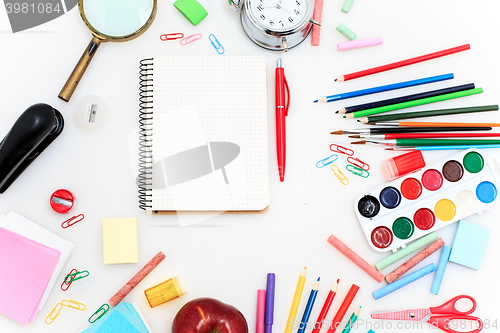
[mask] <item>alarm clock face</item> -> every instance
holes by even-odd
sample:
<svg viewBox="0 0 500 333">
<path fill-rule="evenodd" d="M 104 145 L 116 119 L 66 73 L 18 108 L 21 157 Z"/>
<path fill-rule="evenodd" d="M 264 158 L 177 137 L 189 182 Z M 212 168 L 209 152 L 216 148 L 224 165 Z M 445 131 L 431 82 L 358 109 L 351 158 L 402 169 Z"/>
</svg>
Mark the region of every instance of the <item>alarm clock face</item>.
<svg viewBox="0 0 500 333">
<path fill-rule="evenodd" d="M 282 32 L 293 29 L 304 22 L 307 18 L 310 10 L 309 5 L 310 0 L 248 0 L 248 8 L 251 15 L 256 23 L 268 30 Z"/>
</svg>

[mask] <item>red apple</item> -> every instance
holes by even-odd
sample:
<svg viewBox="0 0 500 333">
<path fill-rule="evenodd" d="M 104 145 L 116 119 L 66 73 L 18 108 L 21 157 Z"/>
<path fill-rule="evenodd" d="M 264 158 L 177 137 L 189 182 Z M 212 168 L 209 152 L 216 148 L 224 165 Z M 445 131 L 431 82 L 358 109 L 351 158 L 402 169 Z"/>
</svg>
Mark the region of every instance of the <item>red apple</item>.
<svg viewBox="0 0 500 333">
<path fill-rule="evenodd" d="M 181 308 L 175 317 L 172 324 L 172 333 L 248 333 L 248 326 L 245 318 L 239 310 L 232 306 L 215 299 L 209 298 L 200 298 L 189 301 Z"/>
</svg>

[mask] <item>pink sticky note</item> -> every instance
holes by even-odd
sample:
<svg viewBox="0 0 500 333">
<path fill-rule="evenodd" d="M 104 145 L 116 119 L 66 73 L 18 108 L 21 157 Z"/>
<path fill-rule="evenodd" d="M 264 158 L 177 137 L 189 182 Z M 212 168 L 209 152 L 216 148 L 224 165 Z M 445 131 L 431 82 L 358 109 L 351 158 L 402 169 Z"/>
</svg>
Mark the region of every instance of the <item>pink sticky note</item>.
<svg viewBox="0 0 500 333">
<path fill-rule="evenodd" d="M 24 325 L 27 324 L 37 310 L 42 296 L 54 269 L 57 264 L 60 252 L 22 236 L 2 228 L 0 228 L 0 312 L 12 319 Z"/>
</svg>

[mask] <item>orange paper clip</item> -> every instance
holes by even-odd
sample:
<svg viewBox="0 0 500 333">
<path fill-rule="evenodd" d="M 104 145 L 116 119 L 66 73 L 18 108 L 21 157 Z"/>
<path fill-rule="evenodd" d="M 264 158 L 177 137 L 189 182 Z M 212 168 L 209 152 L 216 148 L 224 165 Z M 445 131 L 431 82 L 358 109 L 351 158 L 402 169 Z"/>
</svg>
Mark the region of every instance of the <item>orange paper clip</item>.
<svg viewBox="0 0 500 333">
<path fill-rule="evenodd" d="M 362 161 L 357 158 L 352 157 L 348 157 L 347 160 L 347 162 L 357 167 L 367 171 L 369 170 L 370 166 L 366 163 Z"/>
<path fill-rule="evenodd" d="M 61 290 L 63 291 L 67 291 L 69 288 L 72 282 L 71 280 L 69 283 L 66 283 L 66 278 L 61 285 Z M 72 269 L 68 275 L 67 276 L 71 275 L 78 272 L 77 269 Z"/>
<path fill-rule="evenodd" d="M 58 303 L 52 310 L 46 318 L 45 321 L 45 323 L 50 325 L 59 315 L 63 306 L 63 304 L 62 303 Z"/>
<path fill-rule="evenodd" d="M 63 228 L 67 228 L 83 220 L 84 219 L 84 215 L 83 214 L 79 214 L 79 215 L 74 216 L 67 220 L 62 223 L 61 226 Z"/>
<path fill-rule="evenodd" d="M 335 144 L 331 144 L 330 146 L 330 150 L 334 152 L 336 152 L 348 155 L 348 156 L 352 156 L 354 155 L 354 151 L 348 148 Z M 332 147 L 333 145 L 333 149 Z"/>
<path fill-rule="evenodd" d="M 173 33 L 169 34 L 164 34 L 160 36 L 160 40 L 164 41 L 180 39 L 184 37 L 183 33 Z"/>
<path fill-rule="evenodd" d="M 332 165 L 331 168 L 333 172 L 335 175 L 343 185 L 345 185 L 349 184 L 349 182 L 347 178 L 345 176 L 336 165 Z"/>
<path fill-rule="evenodd" d="M 202 36 L 199 32 L 198 34 L 194 34 L 189 36 L 185 38 L 180 40 L 180 44 L 182 45 L 186 45 L 198 40 L 202 38 Z"/>
<path fill-rule="evenodd" d="M 102 317 L 110 308 L 110 306 L 106 303 L 104 303 L 88 320 L 91 324 L 93 323 Z M 94 319 L 93 319 L 94 317 L 98 317 Z"/>
<path fill-rule="evenodd" d="M 72 300 L 68 300 L 64 299 L 66 300 L 62 300 L 61 304 L 68 307 L 82 311 L 86 309 L 86 306 L 82 303 Z"/>
</svg>

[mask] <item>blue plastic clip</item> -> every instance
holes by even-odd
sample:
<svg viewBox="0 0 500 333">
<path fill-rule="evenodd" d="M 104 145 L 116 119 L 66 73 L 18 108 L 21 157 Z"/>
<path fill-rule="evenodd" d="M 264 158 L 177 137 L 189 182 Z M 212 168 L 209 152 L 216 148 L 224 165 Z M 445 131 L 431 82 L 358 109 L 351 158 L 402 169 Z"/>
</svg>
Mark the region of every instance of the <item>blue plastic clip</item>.
<svg viewBox="0 0 500 333">
<path fill-rule="evenodd" d="M 338 155 L 336 154 L 334 154 L 330 156 L 317 162 L 316 166 L 318 167 L 316 168 L 322 168 L 332 163 L 338 159 Z"/>
<path fill-rule="evenodd" d="M 210 34 L 209 37 L 209 39 L 211 43 L 216 50 L 219 54 L 223 54 L 224 53 L 224 49 L 220 43 L 217 39 L 213 34 Z"/>
</svg>

